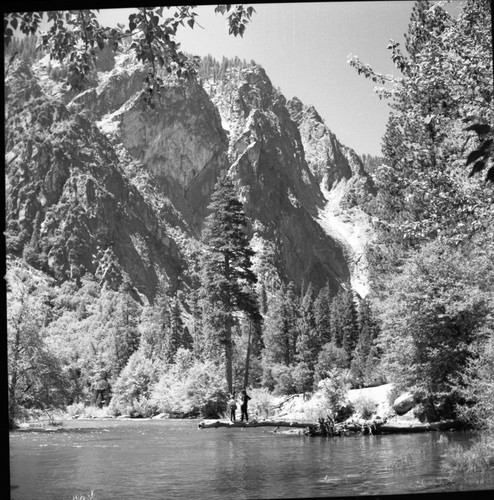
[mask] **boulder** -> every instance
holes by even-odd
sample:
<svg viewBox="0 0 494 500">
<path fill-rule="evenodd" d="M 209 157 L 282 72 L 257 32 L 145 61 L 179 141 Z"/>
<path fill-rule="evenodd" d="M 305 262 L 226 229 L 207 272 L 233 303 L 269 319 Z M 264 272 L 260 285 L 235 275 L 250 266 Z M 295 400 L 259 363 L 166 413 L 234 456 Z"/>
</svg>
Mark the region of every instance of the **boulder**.
<svg viewBox="0 0 494 500">
<path fill-rule="evenodd" d="M 393 408 L 398 415 L 403 415 L 413 408 L 415 402 L 415 398 L 413 394 L 409 393 L 405 393 L 400 396 L 395 400 L 393 404 Z"/>
</svg>

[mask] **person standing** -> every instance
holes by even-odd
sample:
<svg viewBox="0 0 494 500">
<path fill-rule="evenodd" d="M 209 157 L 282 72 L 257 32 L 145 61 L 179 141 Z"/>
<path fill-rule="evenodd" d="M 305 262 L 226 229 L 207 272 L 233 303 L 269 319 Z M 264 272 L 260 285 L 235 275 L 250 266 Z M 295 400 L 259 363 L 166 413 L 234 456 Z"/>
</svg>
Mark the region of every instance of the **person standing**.
<svg viewBox="0 0 494 500">
<path fill-rule="evenodd" d="M 241 402 L 242 400 L 241 409 L 241 421 L 245 420 L 244 419 L 244 417 L 247 423 L 248 421 L 248 415 L 247 408 L 248 402 L 251 398 L 247 394 L 245 389 L 244 388 L 241 392 Z"/>
<path fill-rule="evenodd" d="M 235 393 L 234 393 L 230 395 L 230 400 L 229 398 L 228 403 L 230 410 L 230 420 L 233 422 L 235 422 L 236 418 L 236 409 L 237 407 L 235 397 Z"/>
</svg>

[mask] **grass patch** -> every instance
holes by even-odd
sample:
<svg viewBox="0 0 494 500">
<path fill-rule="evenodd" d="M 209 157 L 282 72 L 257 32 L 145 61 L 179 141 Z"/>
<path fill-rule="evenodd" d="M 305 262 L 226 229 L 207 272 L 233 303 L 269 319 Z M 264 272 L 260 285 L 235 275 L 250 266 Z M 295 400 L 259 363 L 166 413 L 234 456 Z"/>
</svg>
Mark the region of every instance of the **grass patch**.
<svg viewBox="0 0 494 500">
<path fill-rule="evenodd" d="M 396 471 L 407 468 L 411 464 L 417 462 L 422 459 L 427 455 L 427 445 L 423 445 L 416 449 L 409 449 L 394 457 L 392 464 L 386 468 Z"/>
<path fill-rule="evenodd" d="M 470 448 L 466 449 L 461 446 L 456 444 L 450 447 L 446 459 L 447 467 L 451 475 L 458 476 L 466 476 L 474 474 L 482 474 L 494 469 L 494 435 L 490 434 L 482 436 L 475 441 Z"/>
<path fill-rule="evenodd" d="M 77 494 L 73 495 L 73 500 L 95 500 L 94 492 L 92 490 L 86 495 L 79 495 Z"/>
</svg>

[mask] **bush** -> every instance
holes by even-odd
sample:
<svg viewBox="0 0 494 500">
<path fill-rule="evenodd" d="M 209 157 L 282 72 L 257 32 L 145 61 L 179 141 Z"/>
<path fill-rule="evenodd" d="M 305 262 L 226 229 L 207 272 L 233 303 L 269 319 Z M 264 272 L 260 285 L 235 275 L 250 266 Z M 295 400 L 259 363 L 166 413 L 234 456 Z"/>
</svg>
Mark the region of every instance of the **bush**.
<svg viewBox="0 0 494 500">
<path fill-rule="evenodd" d="M 332 369 L 336 368 L 343 369 L 348 366 L 348 355 L 343 347 L 337 347 L 334 342 L 329 342 L 324 344 L 318 356 L 318 360 L 314 372 L 314 381 L 315 387 L 323 379 L 327 378 Z"/>
<path fill-rule="evenodd" d="M 272 407 L 274 403 L 275 398 L 268 389 L 264 388 L 255 388 L 248 391 L 251 398 L 250 403 L 250 407 L 253 408 L 254 414 L 256 414 L 260 417 L 268 418 Z"/>
<path fill-rule="evenodd" d="M 334 368 L 328 372 L 328 378 L 320 381 L 318 385 L 322 392 L 328 408 L 333 415 L 335 419 L 339 418 L 340 419 L 349 412 L 353 410 L 347 399 L 348 391 L 348 384 L 345 380 L 344 372 L 340 369 Z"/>
<path fill-rule="evenodd" d="M 116 415 L 129 415 L 135 417 L 147 417 L 152 415 L 156 410 L 148 400 L 150 396 L 153 385 L 157 382 L 159 367 L 157 362 L 145 357 L 143 351 L 139 350 L 131 355 L 127 364 L 120 374 L 113 387 L 113 395 L 109 407 L 111 412 Z"/>
<path fill-rule="evenodd" d="M 396 399 L 404 392 L 402 388 L 397 384 L 393 384 L 393 385 L 387 394 L 387 401 L 390 407 L 392 407 Z"/>
<path fill-rule="evenodd" d="M 475 428 L 484 429 L 494 431 L 494 333 L 491 332 L 485 339 L 475 344 L 471 347 L 471 357 L 462 378 L 462 384 L 459 388 L 460 394 L 463 398 L 462 404 L 457 407 L 460 418 Z"/>
<path fill-rule="evenodd" d="M 153 389 L 151 397 L 151 404 L 155 406 L 157 411 L 185 416 L 201 416 L 205 418 L 218 418 L 226 409 L 227 394 L 224 388 L 224 382 L 223 369 L 211 361 L 188 360 L 184 366 L 182 353 L 183 349 L 179 349 L 175 357 L 176 361 L 161 377 Z M 185 365 L 188 369 L 182 370 Z M 187 364 L 192 361 L 192 365 Z"/>
<path fill-rule="evenodd" d="M 362 418 L 367 420 L 370 419 L 375 412 L 376 404 L 372 399 L 367 396 L 362 395 L 357 398 L 353 403 L 354 411 Z"/>
<path fill-rule="evenodd" d="M 274 364 L 271 369 L 272 376 L 274 381 L 274 393 L 278 395 L 288 395 L 297 393 L 295 382 L 293 376 L 293 366 L 288 366 L 281 364 Z"/>
</svg>

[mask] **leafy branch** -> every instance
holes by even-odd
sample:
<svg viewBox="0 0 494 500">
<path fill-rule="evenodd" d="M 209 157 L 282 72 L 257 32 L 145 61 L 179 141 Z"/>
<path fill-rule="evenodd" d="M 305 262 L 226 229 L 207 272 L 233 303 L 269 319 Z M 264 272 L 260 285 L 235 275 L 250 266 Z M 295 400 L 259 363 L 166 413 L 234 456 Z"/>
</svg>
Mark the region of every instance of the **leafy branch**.
<svg viewBox="0 0 494 500">
<path fill-rule="evenodd" d="M 478 148 L 470 152 L 466 161 L 466 166 L 473 165 L 468 177 L 471 177 L 477 173 L 482 171 L 490 164 L 489 168 L 486 175 L 486 182 L 490 181 L 490 182 L 494 183 L 494 165 L 492 165 L 492 158 L 494 150 L 493 146 L 492 129 L 490 125 L 481 123 L 475 123 L 463 129 L 477 133 L 480 144 Z"/>
<path fill-rule="evenodd" d="M 47 50 L 51 58 L 68 64 L 69 70 L 68 82 L 73 90 L 82 91 L 89 83 L 88 78 L 98 56 L 98 52 L 108 47 L 114 52 L 124 48 L 123 43 L 125 39 L 131 38 L 130 50 L 134 51 L 138 60 L 150 66 L 145 82 L 145 100 L 150 105 L 153 96 L 159 92 L 162 81 L 158 76 L 158 69 L 162 68 L 168 73 L 187 80 L 197 75 L 199 64 L 199 58 L 195 57 L 191 59 L 182 52 L 176 38 L 179 28 L 187 26 L 192 29 L 197 25 L 195 6 L 191 6 L 138 8 L 136 13 L 130 14 L 127 26 L 119 24 L 117 28 L 111 28 L 100 25 L 97 16 L 98 10 L 77 10 L 17 13 L 8 13 L 4 18 L 4 46 L 9 47 L 17 30 L 26 35 L 34 35 L 38 33 L 42 21 L 45 17 L 51 25 L 47 31 L 42 33 L 37 49 Z M 241 5 L 218 5 L 214 11 L 226 16 L 230 34 L 243 36 L 247 25 L 255 11 L 253 7 Z"/>
</svg>

